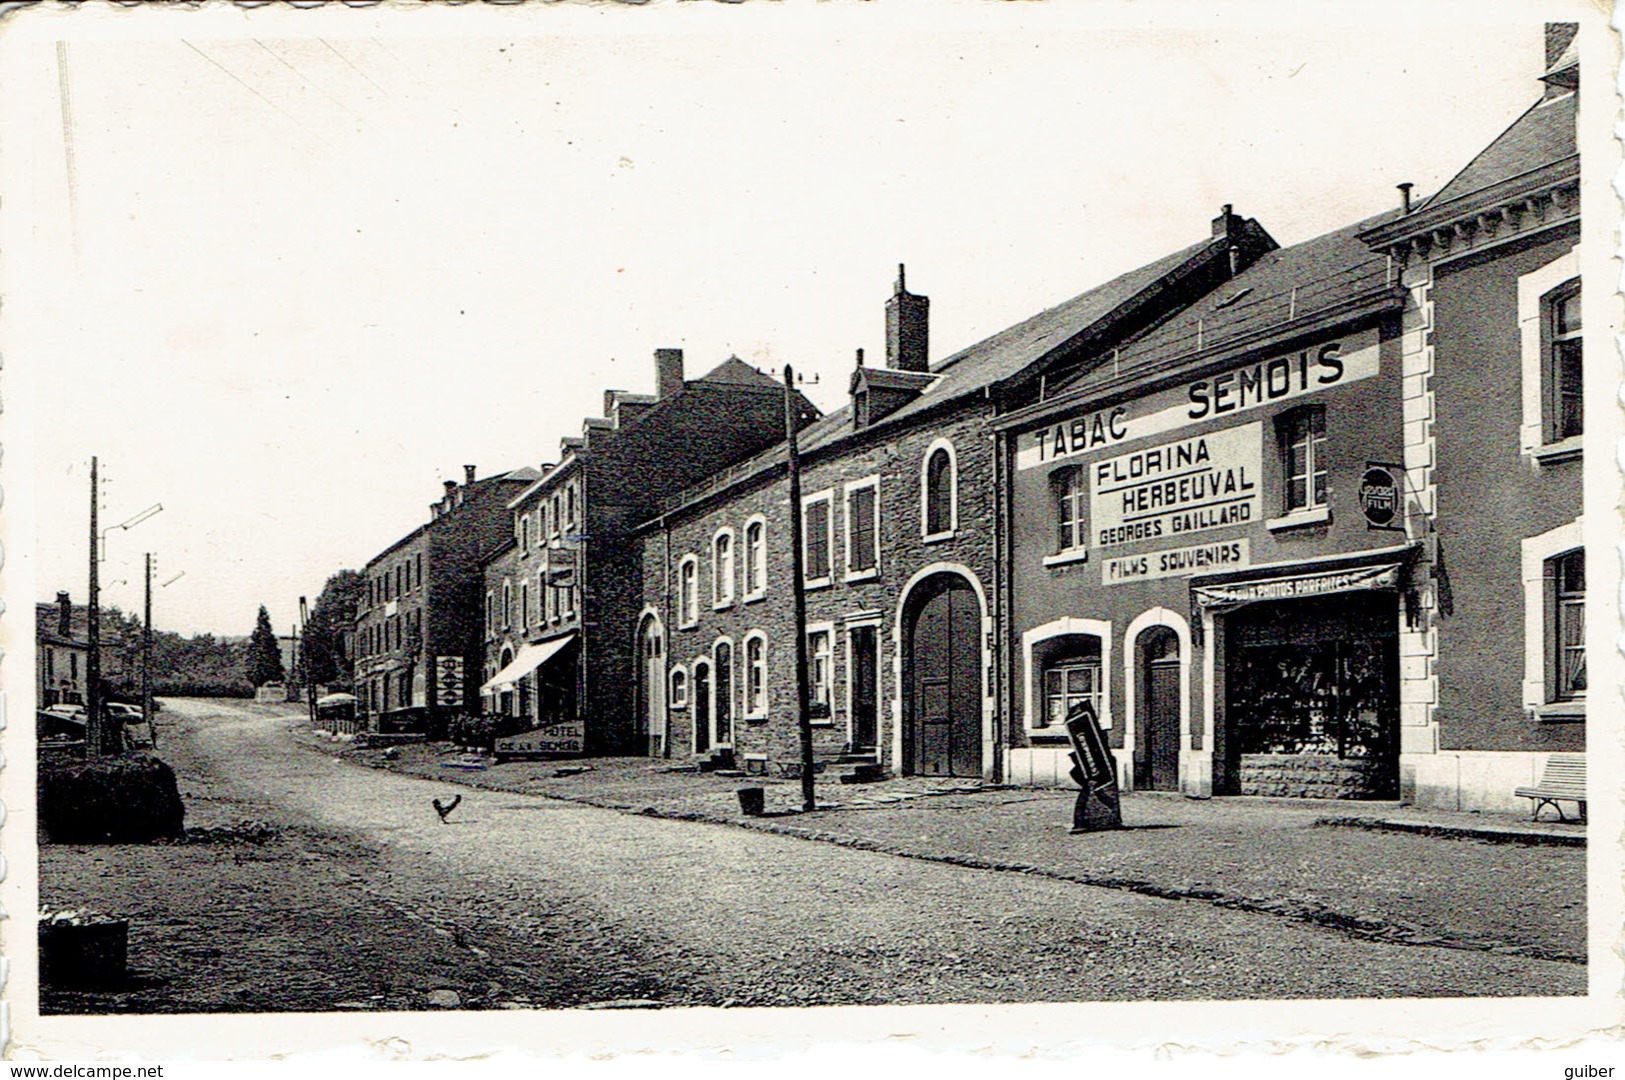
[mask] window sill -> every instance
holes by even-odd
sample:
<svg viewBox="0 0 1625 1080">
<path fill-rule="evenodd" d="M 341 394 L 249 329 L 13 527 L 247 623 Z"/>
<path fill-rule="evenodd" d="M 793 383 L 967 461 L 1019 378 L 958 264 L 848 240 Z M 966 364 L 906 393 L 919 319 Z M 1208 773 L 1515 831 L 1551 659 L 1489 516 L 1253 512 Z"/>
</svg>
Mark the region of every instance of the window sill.
<svg viewBox="0 0 1625 1080">
<path fill-rule="evenodd" d="M 1070 549 L 1046 556 L 1042 560 L 1043 566 L 1050 567 L 1088 561 L 1088 549 L 1083 547 L 1078 549 Z"/>
<path fill-rule="evenodd" d="M 677 628 L 681 630 L 694 629 L 699 625 L 698 620 L 691 621 L 681 622 L 677 624 Z"/>
<path fill-rule="evenodd" d="M 742 599 L 742 603 L 749 604 L 759 602 L 766 598 L 765 591 L 747 594 Z"/>
<path fill-rule="evenodd" d="M 673 711 L 686 711 L 689 707 L 686 702 L 681 704 L 674 703 L 669 705 L 669 709 Z"/>
<path fill-rule="evenodd" d="M 1321 505 L 1291 512 L 1280 517 L 1269 519 L 1265 522 L 1266 528 L 1273 532 L 1290 530 L 1330 522 L 1331 516 L 1329 505 Z"/>
<path fill-rule="evenodd" d="M 832 579 L 828 577 L 824 577 L 816 579 L 808 580 L 804 581 L 803 587 L 804 591 L 812 591 L 827 588 L 832 585 Z"/>
<path fill-rule="evenodd" d="M 1026 733 L 1030 742 L 1039 745 L 1069 745 L 1069 740 L 1064 731 L 1058 731 L 1052 728 L 1046 727 L 1037 729 L 1028 729 Z"/>
<path fill-rule="evenodd" d="M 878 568 L 871 568 L 854 572 L 850 572 L 844 575 L 844 582 L 850 583 L 873 580 L 879 577 L 879 573 Z"/>
<path fill-rule="evenodd" d="M 1532 717 L 1536 723 L 1563 723 L 1584 722 L 1586 718 L 1586 704 L 1584 699 L 1549 703 L 1535 708 L 1531 712 Z"/>
<path fill-rule="evenodd" d="M 711 607 L 713 611 L 723 611 L 729 609 L 734 606 L 734 601 L 730 599 L 722 601 L 714 601 Z"/>
<path fill-rule="evenodd" d="M 922 534 L 921 538 L 921 542 L 927 544 L 934 544 L 955 539 L 960 535 L 957 529 L 947 531 L 927 534 Z"/>
<path fill-rule="evenodd" d="M 1562 440 L 1534 448 L 1530 451 L 1533 457 L 1542 465 L 1551 465 L 1581 459 L 1583 444 L 1583 436 L 1572 436 Z"/>
<path fill-rule="evenodd" d="M 767 722 L 769 718 L 766 713 L 746 713 L 742 718 L 745 722 L 753 724 L 762 724 Z"/>
</svg>

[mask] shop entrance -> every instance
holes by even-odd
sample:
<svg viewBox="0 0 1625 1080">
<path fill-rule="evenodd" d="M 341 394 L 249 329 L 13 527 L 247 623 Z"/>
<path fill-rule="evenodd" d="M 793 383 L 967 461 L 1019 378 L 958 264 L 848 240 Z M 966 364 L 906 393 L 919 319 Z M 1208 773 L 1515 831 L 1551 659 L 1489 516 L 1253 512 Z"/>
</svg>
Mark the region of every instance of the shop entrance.
<svg viewBox="0 0 1625 1080">
<path fill-rule="evenodd" d="M 921 776 L 981 776 L 981 620 L 979 600 L 968 582 L 956 575 L 943 573 L 927 579 L 907 601 L 913 615 L 907 618 L 906 670 L 908 719 L 906 758 L 909 772 Z"/>
<path fill-rule="evenodd" d="M 1327 798 L 1393 799 L 1398 797 L 1398 600 L 1393 592 L 1375 591 L 1308 599 L 1253 603 L 1225 616 L 1225 709 L 1222 783 L 1216 785 L 1224 793 Z"/>
</svg>

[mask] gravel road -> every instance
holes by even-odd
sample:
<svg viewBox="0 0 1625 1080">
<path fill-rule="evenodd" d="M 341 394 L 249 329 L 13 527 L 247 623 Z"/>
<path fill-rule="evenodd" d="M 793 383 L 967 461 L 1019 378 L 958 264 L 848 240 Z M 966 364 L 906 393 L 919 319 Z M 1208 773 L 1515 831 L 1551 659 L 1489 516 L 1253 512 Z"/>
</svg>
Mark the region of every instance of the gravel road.
<svg viewBox="0 0 1625 1080">
<path fill-rule="evenodd" d="M 342 839 L 342 872 L 378 902 L 419 917 L 483 959 L 506 953 L 516 973 L 580 975 L 557 1004 L 753 1005 L 1387 996 L 1514 995 L 1540 984 L 1556 992 L 1584 993 L 1584 968 L 1512 956 L 1361 942 L 1261 915 L 1170 901 L 1028 876 L 917 861 L 723 826 L 663 820 L 530 796 L 462 788 L 463 802 L 442 825 L 429 800 L 457 793 L 445 785 L 347 765 L 292 744 L 286 718 L 269 718 L 231 703 L 177 701 L 169 704 L 167 753 L 188 773 L 207 774 L 216 804 L 207 813 L 262 818 Z"/>
</svg>

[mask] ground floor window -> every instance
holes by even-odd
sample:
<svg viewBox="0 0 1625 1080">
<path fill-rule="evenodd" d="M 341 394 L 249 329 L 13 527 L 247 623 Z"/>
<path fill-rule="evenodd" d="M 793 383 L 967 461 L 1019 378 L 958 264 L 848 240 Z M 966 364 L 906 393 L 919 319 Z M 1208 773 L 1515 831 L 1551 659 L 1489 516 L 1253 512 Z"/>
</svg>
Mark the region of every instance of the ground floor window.
<svg viewBox="0 0 1625 1080">
<path fill-rule="evenodd" d="M 1044 675 L 1044 722 L 1046 726 L 1063 726 L 1072 709 L 1087 701 L 1098 717 L 1100 710 L 1100 667 L 1098 658 L 1072 658 L 1054 664 L 1046 669 Z"/>
<path fill-rule="evenodd" d="M 1551 651 L 1554 664 L 1552 701 L 1572 701 L 1586 696 L 1587 672 L 1585 641 L 1585 551 L 1578 549 L 1549 560 L 1549 578 L 1552 583 L 1554 614 Z"/>
</svg>

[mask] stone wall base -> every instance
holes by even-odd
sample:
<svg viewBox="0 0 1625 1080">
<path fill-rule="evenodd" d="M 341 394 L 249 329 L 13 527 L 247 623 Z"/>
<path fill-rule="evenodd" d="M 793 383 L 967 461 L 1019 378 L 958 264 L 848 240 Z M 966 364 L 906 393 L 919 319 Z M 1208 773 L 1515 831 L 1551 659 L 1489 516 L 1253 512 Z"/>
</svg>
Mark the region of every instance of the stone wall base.
<svg viewBox="0 0 1625 1080">
<path fill-rule="evenodd" d="M 1382 789 L 1381 762 L 1361 759 L 1343 759 L 1321 755 L 1258 754 L 1241 756 L 1239 775 L 1239 794 L 1246 795 L 1297 798 L 1353 799 L 1379 797 Z"/>
<path fill-rule="evenodd" d="M 1514 788 L 1538 783 L 1548 755 L 1543 752 L 1446 751 L 1436 754 L 1401 755 L 1402 795 L 1404 801 L 1419 806 L 1446 810 L 1529 813 L 1529 800 L 1513 797 Z"/>
</svg>

